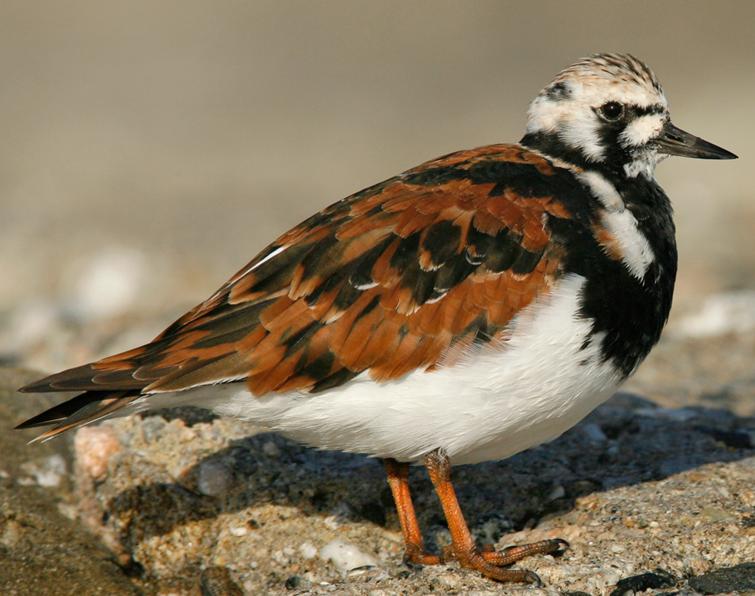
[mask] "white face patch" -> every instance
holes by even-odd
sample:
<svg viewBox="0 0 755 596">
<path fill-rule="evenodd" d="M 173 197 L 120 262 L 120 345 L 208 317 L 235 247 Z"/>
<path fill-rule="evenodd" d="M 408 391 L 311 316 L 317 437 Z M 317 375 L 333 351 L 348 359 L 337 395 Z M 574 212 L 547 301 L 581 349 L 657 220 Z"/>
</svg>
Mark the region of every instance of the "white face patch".
<svg viewBox="0 0 755 596">
<path fill-rule="evenodd" d="M 589 162 L 602 162 L 607 155 L 599 132 L 603 123 L 596 112 L 599 107 L 610 102 L 643 108 L 655 106 L 667 107 L 667 100 L 658 83 L 645 67 L 647 76 L 640 76 L 637 61 L 626 57 L 612 57 L 612 66 L 605 60 L 599 59 L 583 61 L 561 72 L 553 82 L 538 95 L 529 107 L 527 133 L 555 134 L 566 146 L 580 151 Z M 650 114 L 640 118 L 629 126 L 619 141 L 627 147 L 639 146 L 660 132 L 665 114 Z M 622 71 L 615 63 L 619 58 L 626 63 L 627 71 Z"/>
<path fill-rule="evenodd" d="M 642 281 L 649 267 L 655 260 L 654 254 L 647 239 L 638 228 L 636 219 L 632 213 L 625 205 L 620 195 L 614 186 L 603 176 L 599 173 L 594 171 L 586 171 L 576 176 L 586 185 L 593 195 L 605 208 L 601 221 L 611 236 L 615 239 L 621 253 L 622 262 L 634 277 Z"/>
<path fill-rule="evenodd" d="M 603 146 L 600 142 L 598 131 L 600 124 L 591 109 L 589 112 L 577 113 L 574 114 L 560 126 L 557 133 L 559 137 L 567 146 L 580 149 L 588 160 L 596 162 L 602 161 L 605 157 L 605 150 Z"/>
<path fill-rule="evenodd" d="M 527 133 L 556 133 L 561 141 L 570 147 L 578 149 L 590 160 L 598 162 L 604 160 L 604 150 L 599 141 L 598 130 L 600 124 L 591 108 L 567 99 L 561 99 L 555 100 L 541 95 L 534 100 L 529 107 Z"/>
<path fill-rule="evenodd" d="M 639 117 L 630 123 L 620 135 L 620 141 L 624 147 L 635 147 L 644 145 L 652 139 L 659 136 L 666 122 L 667 118 L 665 114 L 649 114 Z"/>
</svg>

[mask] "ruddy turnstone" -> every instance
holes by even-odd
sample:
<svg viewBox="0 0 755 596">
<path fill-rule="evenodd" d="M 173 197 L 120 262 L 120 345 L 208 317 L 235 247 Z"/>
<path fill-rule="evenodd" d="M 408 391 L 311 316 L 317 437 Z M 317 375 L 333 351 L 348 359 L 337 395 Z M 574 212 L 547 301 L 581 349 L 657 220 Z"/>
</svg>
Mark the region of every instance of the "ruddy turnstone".
<svg viewBox="0 0 755 596">
<path fill-rule="evenodd" d="M 499 581 L 536 582 L 533 572 L 506 568 L 530 554 L 557 552 L 566 543 L 550 539 L 497 552 L 475 546 L 451 484 L 450 466 L 504 458 L 559 436 L 607 398 L 633 372 L 659 338 L 671 306 L 677 261 L 671 205 L 653 176 L 657 162 L 669 155 L 714 159 L 734 159 L 734 154 L 685 132 L 670 123 L 667 99 L 653 71 L 632 55 L 602 54 L 581 60 L 559 73 L 531 103 L 526 133 L 519 144 L 499 144 L 443 155 L 337 202 L 280 236 L 211 296 L 141 347 L 49 376 L 21 389 L 27 392 L 80 391 L 77 396 L 25 422 L 19 428 L 56 425 L 37 438 L 43 440 L 103 418 L 178 405 L 193 405 L 249 420 L 308 445 L 367 454 L 384 460 L 410 561 L 433 565 L 448 557 Z M 453 543 L 444 557 L 425 552 L 407 481 L 409 464 L 425 463 L 445 514 Z"/>
</svg>

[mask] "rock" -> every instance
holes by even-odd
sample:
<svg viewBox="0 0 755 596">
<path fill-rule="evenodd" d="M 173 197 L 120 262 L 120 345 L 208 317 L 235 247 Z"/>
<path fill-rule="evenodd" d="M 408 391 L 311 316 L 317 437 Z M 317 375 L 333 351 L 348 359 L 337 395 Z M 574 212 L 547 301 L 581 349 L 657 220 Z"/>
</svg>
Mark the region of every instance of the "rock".
<svg viewBox="0 0 755 596">
<path fill-rule="evenodd" d="M 0 594 L 36 594 L 77 595 L 84 593 L 107 595 L 114 594 L 139 594 L 139 590 L 116 563 L 112 554 L 77 522 L 63 515 L 60 511 L 72 508 L 76 501 L 69 491 L 68 464 L 70 457 L 70 438 L 32 445 L 25 444 L 34 435 L 34 431 L 6 431 L 0 433 L 0 450 L 3 467 L 7 473 L 0 476 Z M 13 424 L 39 411 L 51 403 L 50 398 L 17 394 L 16 388 L 36 378 L 39 374 L 11 369 L 0 369 L 0 419 Z M 35 481 L 26 486 L 19 481 L 29 473 Z"/>
<path fill-rule="evenodd" d="M 106 425 L 83 427 L 76 431 L 74 442 L 74 450 L 77 464 L 81 473 L 88 475 L 92 480 L 99 480 L 105 475 L 110 459 L 122 449 L 115 433 L 111 427 Z"/>
<path fill-rule="evenodd" d="M 199 584 L 202 596 L 243 596 L 243 591 L 233 578 L 229 570 L 225 567 L 214 566 L 206 568 L 201 572 Z"/>
<path fill-rule="evenodd" d="M 307 580 L 297 575 L 292 575 L 287 578 L 284 584 L 285 588 L 289 590 L 298 590 L 307 589 L 311 587 L 311 583 Z"/>
<path fill-rule="evenodd" d="M 317 551 L 316 547 L 309 542 L 303 542 L 299 547 L 299 551 L 305 559 L 312 559 L 317 556 Z"/>
<path fill-rule="evenodd" d="M 79 595 L 84 589 L 93 594 L 138 594 L 139 592 L 116 563 L 113 556 L 84 529 L 58 513 L 53 499 L 44 497 L 33 487 L 18 487 L 1 480 L 0 485 L 0 594 L 44 594 Z"/>
<path fill-rule="evenodd" d="M 324 560 L 332 562 L 341 573 L 346 573 L 355 569 L 365 567 L 375 567 L 380 564 L 375 557 L 364 552 L 354 545 L 340 540 L 334 540 L 321 549 L 320 555 Z"/>
<path fill-rule="evenodd" d="M 21 470 L 33 477 L 34 481 L 40 486 L 45 487 L 59 487 L 66 474 L 66 462 L 62 455 L 58 454 L 54 454 L 49 456 L 35 459 L 21 464 Z M 19 482 L 24 480 L 20 478 Z"/>
<path fill-rule="evenodd" d="M 272 458 L 276 458 L 280 456 L 281 452 L 279 448 L 274 441 L 268 441 L 263 444 L 262 449 L 265 454 Z"/>
<path fill-rule="evenodd" d="M 617 583 L 615 588 L 610 594 L 610 596 L 618 596 L 631 595 L 637 592 L 642 592 L 647 590 L 674 586 L 677 582 L 676 578 L 667 572 L 661 569 L 657 569 L 653 572 L 648 572 L 622 579 Z"/>
<path fill-rule="evenodd" d="M 58 323 L 59 312 L 54 305 L 49 302 L 41 300 L 33 300 L 22 304 L 12 311 L 0 329 L 0 334 L 2 350 L 12 350 L 11 354 L 27 353 L 35 349 Z"/>
<path fill-rule="evenodd" d="M 748 449 L 755 447 L 755 431 L 748 429 L 743 429 L 736 431 L 730 431 L 707 427 L 702 426 L 698 429 L 708 434 L 716 440 L 721 442 L 730 447 L 740 449 Z"/>
<path fill-rule="evenodd" d="M 592 423 L 587 423 L 580 426 L 581 430 L 590 441 L 597 444 L 605 443 L 607 441 L 607 437 L 602 429 L 598 424 Z"/>
<path fill-rule="evenodd" d="M 749 562 L 725 568 L 720 568 L 705 574 L 690 578 L 689 585 L 695 590 L 703 594 L 742 593 L 748 593 L 755 590 L 755 562 Z"/>
<path fill-rule="evenodd" d="M 548 501 L 554 501 L 562 498 L 566 496 L 566 492 L 564 487 L 559 484 L 553 487 L 546 497 Z"/>
<path fill-rule="evenodd" d="M 233 481 L 232 471 L 222 462 L 213 460 L 201 464 L 198 473 L 197 485 L 198 489 L 203 495 L 212 496 L 217 496 L 227 491 Z"/>
<path fill-rule="evenodd" d="M 742 290 L 740 291 L 721 293 L 712 295 L 707 298 L 698 312 L 687 316 L 678 323 L 674 330 L 679 335 L 690 337 L 701 338 L 732 333 L 745 334 L 755 329 L 755 290 Z"/>
<path fill-rule="evenodd" d="M 137 297 L 145 281 L 147 261 L 145 255 L 133 249 L 117 247 L 112 247 L 96 254 L 88 256 L 72 266 L 73 272 L 68 290 L 67 309 L 70 315 L 83 322 L 90 323 L 98 319 L 103 319 L 125 313 Z"/>
</svg>

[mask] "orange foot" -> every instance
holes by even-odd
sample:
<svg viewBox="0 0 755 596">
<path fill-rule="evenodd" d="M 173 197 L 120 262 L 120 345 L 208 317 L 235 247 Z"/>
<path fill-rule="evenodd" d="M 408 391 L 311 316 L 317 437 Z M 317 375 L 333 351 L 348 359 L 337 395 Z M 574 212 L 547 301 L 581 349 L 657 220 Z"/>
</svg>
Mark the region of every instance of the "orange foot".
<svg viewBox="0 0 755 596">
<path fill-rule="evenodd" d="M 552 554 L 556 556 L 561 556 L 570 545 L 562 539 L 549 539 L 534 543 L 507 547 L 502 551 L 496 551 L 492 545 L 483 545 L 478 549 L 473 547 L 470 551 L 456 552 L 453 545 L 448 545 L 444 550 L 442 556 L 433 555 L 423 552 L 409 556 L 407 551 L 407 559 L 414 563 L 428 565 L 438 564 L 454 560 L 458 562 L 462 567 L 476 570 L 486 577 L 499 581 L 530 583 L 538 585 L 542 584 L 540 579 L 534 572 L 503 569 L 524 558 L 538 554 Z"/>
<path fill-rule="evenodd" d="M 440 556 L 425 552 L 421 534 L 414 510 L 408 486 L 408 465 L 391 460 L 385 460 L 389 483 L 395 501 L 406 546 L 405 561 L 423 565 L 437 565 L 455 559 L 462 567 L 476 570 L 486 577 L 497 581 L 526 583 L 542 585 L 540 578 L 533 571 L 506 569 L 510 565 L 526 557 L 538 554 L 548 554 L 561 555 L 570 546 L 563 539 L 550 539 L 528 544 L 508 547 L 500 551 L 495 551 L 491 544 L 477 548 L 466 524 L 450 480 L 450 462 L 443 452 L 435 451 L 426 458 L 426 465 L 444 511 L 453 543 L 448 546 Z"/>
</svg>

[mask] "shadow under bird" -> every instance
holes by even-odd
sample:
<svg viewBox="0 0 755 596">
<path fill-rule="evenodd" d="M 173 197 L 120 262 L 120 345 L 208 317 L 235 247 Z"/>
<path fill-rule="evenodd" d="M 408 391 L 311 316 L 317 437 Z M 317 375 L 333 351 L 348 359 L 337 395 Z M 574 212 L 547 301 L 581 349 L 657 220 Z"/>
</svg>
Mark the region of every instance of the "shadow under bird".
<svg viewBox="0 0 755 596">
<path fill-rule="evenodd" d="M 562 539 L 547 540 L 496 551 L 474 543 L 451 483 L 451 466 L 504 458 L 559 436 L 611 395 L 637 367 L 658 340 L 670 311 L 678 260 L 671 204 L 653 176 L 657 163 L 669 155 L 728 160 L 737 156 L 676 127 L 670 120 L 666 96 L 651 69 L 630 54 L 601 54 L 580 60 L 559 73 L 531 103 L 526 133 L 518 144 L 496 144 L 442 156 L 336 202 L 279 237 L 218 290 L 146 345 L 44 378 L 21 389 L 26 392 L 80 391 L 79 395 L 19 425 L 23 428 L 53 425 L 38 441 L 101 419 L 179 405 L 193 405 L 252 422 L 311 446 L 366 454 L 383 459 L 400 520 L 408 561 L 433 565 L 452 559 L 494 580 L 539 583 L 536 574 L 509 566 L 532 553 L 559 553 L 568 546 Z M 452 543 L 441 555 L 426 552 L 408 486 L 408 465 L 425 463 L 446 517 Z"/>
</svg>

